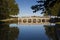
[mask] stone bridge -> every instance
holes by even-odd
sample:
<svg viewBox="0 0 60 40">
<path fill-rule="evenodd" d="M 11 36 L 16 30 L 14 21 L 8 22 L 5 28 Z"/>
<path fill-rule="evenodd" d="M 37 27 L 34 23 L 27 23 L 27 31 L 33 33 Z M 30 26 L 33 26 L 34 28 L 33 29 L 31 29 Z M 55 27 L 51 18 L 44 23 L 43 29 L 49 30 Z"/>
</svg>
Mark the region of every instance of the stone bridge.
<svg viewBox="0 0 60 40">
<path fill-rule="evenodd" d="M 50 17 L 45 17 L 47 16 L 42 17 L 38 16 L 31 16 L 27 17 L 19 17 L 18 19 L 18 23 L 21 24 L 49 24 L 49 21 Z"/>
</svg>

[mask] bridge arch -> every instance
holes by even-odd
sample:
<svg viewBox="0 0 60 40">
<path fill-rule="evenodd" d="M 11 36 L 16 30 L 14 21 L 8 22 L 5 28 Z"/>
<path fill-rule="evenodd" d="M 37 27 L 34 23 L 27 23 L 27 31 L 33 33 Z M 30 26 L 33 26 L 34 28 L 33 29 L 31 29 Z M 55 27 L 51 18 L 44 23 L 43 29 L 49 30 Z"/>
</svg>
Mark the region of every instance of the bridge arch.
<svg viewBox="0 0 60 40">
<path fill-rule="evenodd" d="M 27 21 L 27 19 L 23 19 L 23 23 L 26 23 Z"/>
<path fill-rule="evenodd" d="M 33 21 L 30 19 L 28 19 L 28 23 L 31 23 Z"/>
</svg>

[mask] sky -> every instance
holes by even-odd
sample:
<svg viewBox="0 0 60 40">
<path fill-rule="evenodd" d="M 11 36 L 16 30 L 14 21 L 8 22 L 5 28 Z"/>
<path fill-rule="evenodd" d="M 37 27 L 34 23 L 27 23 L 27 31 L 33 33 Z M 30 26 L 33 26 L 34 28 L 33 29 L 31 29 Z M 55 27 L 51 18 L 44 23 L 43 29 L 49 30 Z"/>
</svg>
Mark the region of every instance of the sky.
<svg viewBox="0 0 60 40">
<path fill-rule="evenodd" d="M 31 6 L 37 4 L 37 1 L 36 3 L 37 0 L 16 0 L 17 3 L 19 8 L 19 15 L 18 13 L 19 17 L 26 16 L 42 16 L 41 12 L 43 11 L 39 11 L 35 13 L 33 13 L 33 9 L 32 11 Z"/>
</svg>

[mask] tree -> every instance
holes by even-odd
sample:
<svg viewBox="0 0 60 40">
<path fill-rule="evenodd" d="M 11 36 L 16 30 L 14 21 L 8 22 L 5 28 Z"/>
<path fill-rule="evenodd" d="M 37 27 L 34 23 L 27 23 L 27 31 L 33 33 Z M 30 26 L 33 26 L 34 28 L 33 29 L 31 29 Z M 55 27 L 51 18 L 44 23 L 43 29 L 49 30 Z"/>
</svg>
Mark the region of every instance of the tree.
<svg viewBox="0 0 60 40">
<path fill-rule="evenodd" d="M 42 14 L 43 13 L 46 15 L 52 15 L 57 16 L 59 12 L 60 6 L 60 0 L 40 0 L 36 2 L 40 3 L 36 5 L 31 7 L 32 10 L 35 10 L 32 12 L 38 12 L 36 11 L 42 10 Z"/>
<path fill-rule="evenodd" d="M 59 15 L 60 11 L 60 1 L 58 1 L 60 0 L 56 1 L 55 5 L 51 8 L 50 7 L 52 15 L 57 16 L 59 16 L 60 14 Z"/>
<path fill-rule="evenodd" d="M 19 11 L 17 3 L 16 4 L 15 0 L 0 0 L 0 19 L 5 19 L 9 17 L 9 15 L 14 15 L 18 14 Z"/>
<path fill-rule="evenodd" d="M 16 4 L 15 0 L 9 0 L 8 3 L 9 1 L 8 5 L 9 9 L 9 13 L 12 15 L 18 15 L 16 14 L 20 11 L 19 10 L 17 3 Z"/>
</svg>

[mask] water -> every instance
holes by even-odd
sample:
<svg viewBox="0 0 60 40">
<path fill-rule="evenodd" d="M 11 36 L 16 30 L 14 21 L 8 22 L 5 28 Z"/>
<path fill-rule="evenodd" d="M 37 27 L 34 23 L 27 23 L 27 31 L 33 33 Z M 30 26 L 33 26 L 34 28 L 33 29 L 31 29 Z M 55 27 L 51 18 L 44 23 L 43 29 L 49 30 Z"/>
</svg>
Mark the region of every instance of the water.
<svg viewBox="0 0 60 40">
<path fill-rule="evenodd" d="M 60 24 L 52 25 L 27 25 L 15 24 L 0 24 L 0 40 L 60 40 Z"/>
<path fill-rule="evenodd" d="M 45 33 L 45 29 L 43 25 L 20 25 L 18 26 L 19 28 L 19 33 L 18 40 L 48 40 L 48 38 Z"/>
</svg>

